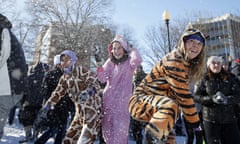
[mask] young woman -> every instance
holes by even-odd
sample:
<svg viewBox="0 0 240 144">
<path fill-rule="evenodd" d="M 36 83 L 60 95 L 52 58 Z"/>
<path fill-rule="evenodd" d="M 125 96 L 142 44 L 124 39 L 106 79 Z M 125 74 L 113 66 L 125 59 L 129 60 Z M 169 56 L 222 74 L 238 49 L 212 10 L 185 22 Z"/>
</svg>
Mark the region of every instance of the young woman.
<svg viewBox="0 0 240 144">
<path fill-rule="evenodd" d="M 130 100 L 129 109 L 131 116 L 136 119 L 143 121 L 148 122 L 145 129 L 146 135 L 146 143 L 166 143 L 166 142 L 171 144 L 176 143 L 173 132 L 173 128 L 178 117 L 179 113 L 179 105 L 183 111 L 183 115 L 185 122 L 189 123 L 189 126 L 198 127 L 199 123 L 199 119 L 190 90 L 189 85 L 192 81 L 198 80 L 200 78 L 205 66 L 205 38 L 203 34 L 199 31 L 194 29 L 187 29 L 183 34 L 180 42 L 178 47 L 174 50 L 165 56 L 155 65 L 151 71 L 140 84 L 135 90 L 133 95 Z"/>
<path fill-rule="evenodd" d="M 135 48 L 129 49 L 127 43 L 122 36 L 116 36 L 110 44 L 108 49 L 109 53 L 109 58 L 102 67 L 98 67 L 97 74 L 99 79 L 102 83 L 107 82 L 106 86 L 103 92 L 103 111 L 104 117 L 103 115 L 102 131 L 104 139 L 107 144 L 128 144 L 128 133 L 130 120 L 130 116 L 128 110 L 128 106 L 129 100 L 132 94 L 132 82 L 134 71 L 140 64 L 142 60 L 139 54 Z"/>
</svg>

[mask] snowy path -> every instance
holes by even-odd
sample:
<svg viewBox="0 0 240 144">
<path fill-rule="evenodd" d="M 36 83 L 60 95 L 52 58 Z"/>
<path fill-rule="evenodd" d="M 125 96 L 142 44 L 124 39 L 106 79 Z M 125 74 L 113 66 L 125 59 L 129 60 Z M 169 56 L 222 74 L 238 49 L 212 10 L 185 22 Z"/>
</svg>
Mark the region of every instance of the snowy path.
<svg viewBox="0 0 240 144">
<path fill-rule="evenodd" d="M 14 122 L 16 123 L 11 126 L 8 125 L 8 123 L 5 127 L 5 136 L 4 134 L 2 141 L 1 139 L 0 144 L 18 144 L 18 141 L 24 138 L 24 133 L 23 129 L 19 123 L 18 122 Z M 177 144 L 184 144 L 185 138 L 186 137 L 177 137 Z M 53 144 L 53 139 L 51 139 L 46 143 L 49 144 Z M 129 140 L 129 144 L 134 144 L 136 143 L 132 140 Z M 98 144 L 98 142 L 94 143 L 97 144 Z M 31 144 L 33 143 L 29 143 L 27 144 Z"/>
<path fill-rule="evenodd" d="M 19 140 L 22 140 L 24 137 L 24 133 L 22 125 L 18 122 L 18 120 L 16 116 L 18 115 L 16 114 L 14 122 L 11 126 L 7 124 L 6 125 L 4 129 L 5 131 L 4 135 L 1 141 L 0 140 L 0 144 L 18 144 Z M 177 144 L 184 144 L 185 138 L 186 137 L 179 137 L 175 138 L 177 139 Z M 53 139 L 49 139 L 49 141 L 45 144 L 53 144 Z M 134 141 L 130 139 L 129 142 L 129 144 L 135 144 L 135 142 Z M 94 143 L 97 144 L 98 144 L 98 142 Z M 32 143 L 27 143 L 30 144 L 34 144 Z"/>
</svg>

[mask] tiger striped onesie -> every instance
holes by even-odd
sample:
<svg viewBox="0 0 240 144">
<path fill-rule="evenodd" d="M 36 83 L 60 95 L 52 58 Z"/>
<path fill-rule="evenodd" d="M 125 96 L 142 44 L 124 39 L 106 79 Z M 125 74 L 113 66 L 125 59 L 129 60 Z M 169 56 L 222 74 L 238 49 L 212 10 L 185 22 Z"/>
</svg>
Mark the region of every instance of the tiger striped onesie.
<svg viewBox="0 0 240 144">
<path fill-rule="evenodd" d="M 129 109 L 131 116 L 136 119 L 142 121 L 148 122 L 148 125 L 146 127 L 146 132 L 149 132 L 160 141 L 168 141 L 166 142 L 172 144 L 176 143 L 175 138 L 173 133 L 173 129 L 176 121 L 178 117 L 179 110 L 179 106 L 181 107 L 185 120 L 190 123 L 199 123 L 199 118 L 190 90 L 189 85 L 188 72 L 191 65 L 186 61 L 185 61 L 182 55 L 178 50 L 175 50 L 170 53 L 164 57 L 155 65 L 151 71 L 142 81 L 139 86 L 135 90 L 133 95 L 130 100 Z"/>
</svg>

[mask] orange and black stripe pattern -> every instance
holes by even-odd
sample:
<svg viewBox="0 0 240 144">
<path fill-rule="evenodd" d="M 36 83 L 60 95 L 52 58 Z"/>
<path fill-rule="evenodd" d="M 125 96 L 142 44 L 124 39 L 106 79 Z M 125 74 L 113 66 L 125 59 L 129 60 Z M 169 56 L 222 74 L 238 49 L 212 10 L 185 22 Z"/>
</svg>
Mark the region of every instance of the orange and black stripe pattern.
<svg viewBox="0 0 240 144">
<path fill-rule="evenodd" d="M 131 116 L 136 119 L 147 122 L 146 130 L 148 130 L 155 136 L 160 139 L 167 139 L 168 143 L 175 143 L 175 139 L 172 133 L 173 132 L 173 128 L 178 117 L 179 110 L 179 106 L 180 106 L 186 120 L 190 123 L 195 123 L 199 121 L 199 119 L 189 87 L 188 75 L 189 67 L 189 63 L 185 61 L 177 51 L 172 51 L 169 55 L 165 56 L 162 60 L 155 65 L 151 71 L 142 81 L 140 85 L 136 88 L 132 97 L 130 100 L 129 109 Z"/>
</svg>

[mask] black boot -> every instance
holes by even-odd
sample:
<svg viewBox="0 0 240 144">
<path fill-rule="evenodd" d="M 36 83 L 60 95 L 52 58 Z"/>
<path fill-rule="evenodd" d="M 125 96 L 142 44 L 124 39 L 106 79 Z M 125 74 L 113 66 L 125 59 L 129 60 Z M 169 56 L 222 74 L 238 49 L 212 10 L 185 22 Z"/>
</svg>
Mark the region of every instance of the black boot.
<svg viewBox="0 0 240 144">
<path fill-rule="evenodd" d="M 142 144 L 142 138 L 137 138 L 136 140 L 136 144 Z"/>
<path fill-rule="evenodd" d="M 199 131 L 195 131 L 196 139 L 196 144 L 202 144 L 203 142 L 203 130 L 197 130 Z"/>
<path fill-rule="evenodd" d="M 143 138 L 142 134 L 140 130 L 136 131 L 138 132 L 134 132 L 134 136 L 133 134 L 134 139 L 136 142 L 136 144 L 142 144 L 142 140 Z"/>
<path fill-rule="evenodd" d="M 32 126 L 28 126 L 24 127 L 25 134 L 25 138 L 24 139 L 19 141 L 19 143 L 22 143 L 29 142 L 33 141 L 32 130 Z"/>
<path fill-rule="evenodd" d="M 101 128 L 100 131 L 98 135 L 99 140 L 99 144 L 106 144 L 103 137 Z"/>
<path fill-rule="evenodd" d="M 175 130 L 176 136 L 186 136 L 182 129 L 182 126 L 180 126 L 176 125 Z"/>
</svg>

